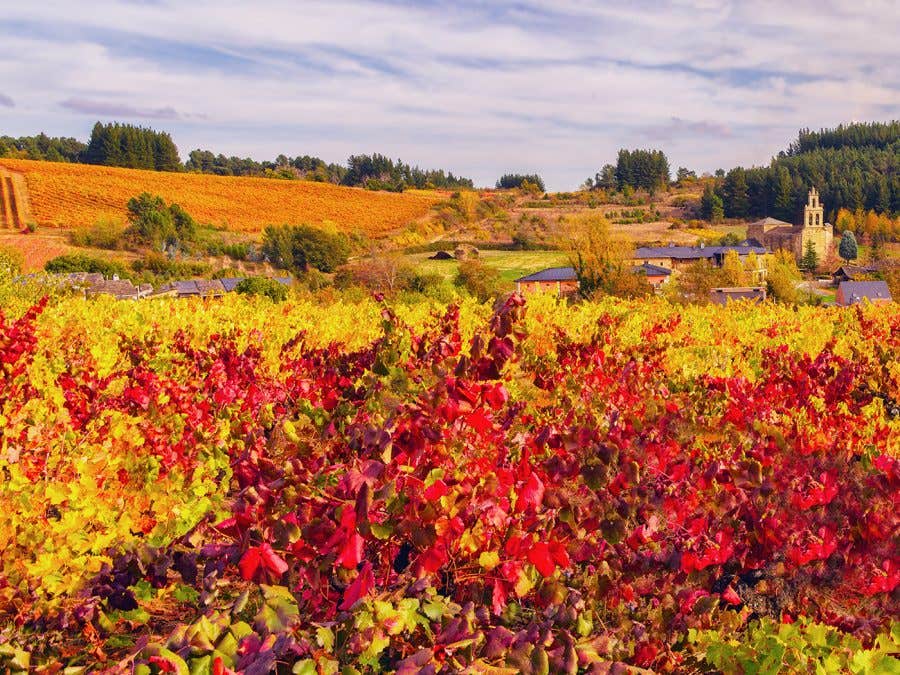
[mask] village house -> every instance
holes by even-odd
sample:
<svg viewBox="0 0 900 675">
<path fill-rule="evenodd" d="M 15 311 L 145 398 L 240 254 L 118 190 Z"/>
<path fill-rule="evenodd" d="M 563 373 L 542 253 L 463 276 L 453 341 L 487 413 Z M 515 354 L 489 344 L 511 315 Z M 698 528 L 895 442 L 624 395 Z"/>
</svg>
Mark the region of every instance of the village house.
<svg viewBox="0 0 900 675">
<path fill-rule="evenodd" d="M 838 306 L 848 306 L 865 302 L 869 302 L 873 304 L 879 304 L 892 302 L 892 297 L 886 281 L 844 281 L 839 284 L 835 300 Z"/>
<path fill-rule="evenodd" d="M 579 289 L 579 284 L 574 267 L 555 267 L 542 270 L 516 279 L 516 292 L 524 294 L 538 292 L 553 292 L 559 297 L 567 297 L 576 294 Z"/>
<path fill-rule="evenodd" d="M 795 225 L 769 217 L 754 222 L 749 225 L 747 231 L 748 240 L 774 251 L 781 249 L 790 251 L 799 263 L 805 253 L 809 243 L 811 243 L 820 262 L 826 259 L 833 243 L 833 226 L 829 223 L 824 222 L 824 208 L 820 202 L 817 190 L 813 186 L 808 193 L 808 202 L 804 208 L 802 224 Z"/>
<path fill-rule="evenodd" d="M 668 268 L 659 266 L 645 262 L 640 265 L 634 266 L 632 272 L 638 274 L 642 274 L 646 276 L 647 281 L 654 290 L 658 290 L 662 285 L 668 282 L 672 274 L 672 270 Z"/>
</svg>

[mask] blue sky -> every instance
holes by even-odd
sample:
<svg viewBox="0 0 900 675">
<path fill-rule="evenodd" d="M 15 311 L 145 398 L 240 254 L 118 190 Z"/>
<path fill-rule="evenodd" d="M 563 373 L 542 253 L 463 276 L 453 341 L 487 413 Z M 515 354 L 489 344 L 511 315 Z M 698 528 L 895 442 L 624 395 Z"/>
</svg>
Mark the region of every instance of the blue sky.
<svg viewBox="0 0 900 675">
<path fill-rule="evenodd" d="M 427 168 L 445 168 L 487 186 L 504 172 L 540 172 L 551 189 L 572 189 L 614 157 L 619 147 L 657 147 L 666 151 L 674 168 L 682 164 L 700 172 L 738 165 L 764 164 L 793 138 L 800 127 L 831 126 L 843 121 L 900 119 L 900 11 L 897 0 L 621 0 L 614 2 L 512 0 L 439 2 L 328 0 L 233 2 L 226 1 L 100 0 L 93 2 L 0 0 L 0 133 L 68 135 L 86 139 L 95 120 L 119 120 L 171 131 L 183 157 L 197 147 L 259 159 L 308 153 L 341 163 L 352 153 L 381 152 Z"/>
</svg>

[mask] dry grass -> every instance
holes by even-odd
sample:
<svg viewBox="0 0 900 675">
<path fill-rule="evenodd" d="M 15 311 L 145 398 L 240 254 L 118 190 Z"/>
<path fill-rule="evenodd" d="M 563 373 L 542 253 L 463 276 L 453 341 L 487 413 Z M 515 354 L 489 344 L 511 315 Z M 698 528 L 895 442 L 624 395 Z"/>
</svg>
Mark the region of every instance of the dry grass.
<svg viewBox="0 0 900 675">
<path fill-rule="evenodd" d="M 102 216 L 125 216 L 127 200 L 142 192 L 158 194 L 168 201 L 178 203 L 200 222 L 242 232 L 259 232 L 268 224 L 328 224 L 341 231 L 362 233 L 372 237 L 384 236 L 427 214 L 431 206 L 443 198 L 439 193 L 423 191 L 412 194 L 382 193 L 313 182 L 158 172 L 85 165 L 2 159 L 0 165 L 23 175 L 27 184 L 32 215 L 39 225 L 64 228 L 72 228 L 92 225 Z"/>
</svg>

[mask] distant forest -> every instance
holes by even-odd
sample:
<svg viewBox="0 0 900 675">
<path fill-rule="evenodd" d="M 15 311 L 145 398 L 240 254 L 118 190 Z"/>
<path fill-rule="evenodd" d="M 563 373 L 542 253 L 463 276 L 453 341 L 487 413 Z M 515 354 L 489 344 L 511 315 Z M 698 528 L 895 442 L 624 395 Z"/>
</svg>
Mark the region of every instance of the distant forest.
<svg viewBox="0 0 900 675">
<path fill-rule="evenodd" d="M 0 136 L 0 157 L 13 157 L 36 160 L 82 163 L 163 171 L 184 171 L 233 176 L 250 176 L 285 179 L 300 179 L 363 187 L 375 190 L 403 191 L 408 188 L 460 189 L 474 187 L 473 181 L 442 170 L 426 170 L 379 154 L 350 156 L 346 166 L 326 162 L 320 158 L 308 156 L 289 157 L 282 154 L 273 161 L 259 162 L 249 158 L 230 157 L 207 150 L 193 150 L 183 165 L 170 134 L 136 126 L 116 123 L 103 124 L 98 122 L 94 127 L 87 145 L 73 138 L 54 138 L 42 133 L 36 136 L 15 138 L 8 136 Z"/>
<path fill-rule="evenodd" d="M 734 168 L 717 184 L 716 193 L 722 199 L 725 216 L 738 218 L 771 216 L 790 222 L 795 221 L 801 212 L 811 185 L 816 187 L 833 223 L 839 209 L 873 211 L 877 213 L 900 214 L 900 121 L 887 123 L 864 123 L 841 125 L 834 129 L 817 131 L 801 130 L 796 141 L 774 158 L 768 167 Z"/>
</svg>

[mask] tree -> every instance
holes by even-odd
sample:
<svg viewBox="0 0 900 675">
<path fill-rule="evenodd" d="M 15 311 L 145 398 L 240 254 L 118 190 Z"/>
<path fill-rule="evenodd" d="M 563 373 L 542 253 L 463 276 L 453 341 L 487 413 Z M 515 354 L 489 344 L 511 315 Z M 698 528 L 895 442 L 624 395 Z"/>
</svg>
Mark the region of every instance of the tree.
<svg viewBox="0 0 900 675">
<path fill-rule="evenodd" d="M 476 259 L 468 259 L 461 262 L 456 276 L 454 280 L 455 285 L 464 289 L 482 303 L 494 297 L 499 293 L 500 283 L 500 276 L 497 270 Z"/>
<path fill-rule="evenodd" d="M 345 236 L 328 232 L 307 225 L 291 226 L 267 226 L 264 231 L 262 250 L 263 255 L 274 265 L 302 275 L 310 266 L 326 273 L 332 271 L 346 263 L 350 252 L 350 246 Z"/>
<path fill-rule="evenodd" d="M 712 182 L 706 184 L 703 194 L 701 198 L 701 214 L 703 218 L 713 223 L 720 221 L 724 216 L 724 211 L 722 199 L 716 194 Z"/>
<path fill-rule="evenodd" d="M 780 250 L 775 253 L 766 257 L 768 294 L 775 299 L 787 303 L 795 303 L 799 300 L 798 283 L 802 279 L 793 257 L 788 251 Z"/>
<path fill-rule="evenodd" d="M 847 230 L 843 233 L 838 250 L 840 257 L 846 261 L 855 260 L 858 256 L 858 247 L 856 239 L 852 231 Z"/>
<path fill-rule="evenodd" d="M 744 263 L 744 268 L 747 279 L 752 283 L 759 283 L 761 278 L 763 275 L 763 270 L 759 258 L 755 252 L 751 251 L 746 257 Z"/>
<path fill-rule="evenodd" d="M 730 286 L 742 286 L 746 285 L 746 276 L 744 268 L 739 256 L 735 250 L 731 249 L 726 252 L 724 258 L 722 268 L 722 273 L 725 283 Z"/>
<path fill-rule="evenodd" d="M 715 267 L 708 260 L 698 260 L 690 265 L 681 272 L 677 279 L 676 285 L 682 296 L 687 301 L 700 304 L 705 304 L 709 302 L 711 289 L 725 285 L 725 278 L 721 269 Z"/>
<path fill-rule="evenodd" d="M 749 215 L 749 203 L 746 173 L 743 168 L 738 167 L 730 171 L 726 176 L 722 185 L 722 199 L 724 206 L 725 215 L 731 218 L 743 218 Z"/>
<path fill-rule="evenodd" d="M 192 217 L 177 204 L 166 205 L 165 201 L 159 196 L 144 192 L 127 203 L 129 226 L 125 233 L 138 243 L 148 245 L 160 252 L 171 246 L 181 246 L 196 239 L 196 224 Z"/>
<path fill-rule="evenodd" d="M 620 280 L 622 274 L 631 274 L 631 254 L 632 246 L 630 241 L 613 233 L 608 222 L 603 216 L 593 213 L 585 213 L 567 218 L 563 224 L 564 235 L 567 243 L 570 263 L 574 269 L 579 282 L 579 292 L 588 298 L 598 291 L 608 293 L 628 285 Z"/>
<path fill-rule="evenodd" d="M 676 174 L 676 179 L 678 183 L 683 184 L 697 179 L 697 175 L 695 171 L 688 169 L 684 167 L 678 167 Z"/>
<path fill-rule="evenodd" d="M 814 244 L 811 240 L 807 242 L 804 253 L 801 259 L 800 268 L 805 271 L 809 272 L 813 272 L 819 267 L 819 257 Z"/>
<path fill-rule="evenodd" d="M 609 191 L 613 191 L 617 189 L 616 167 L 611 164 L 605 164 L 599 173 L 595 174 L 594 185 L 594 189 L 603 189 Z"/>
</svg>

